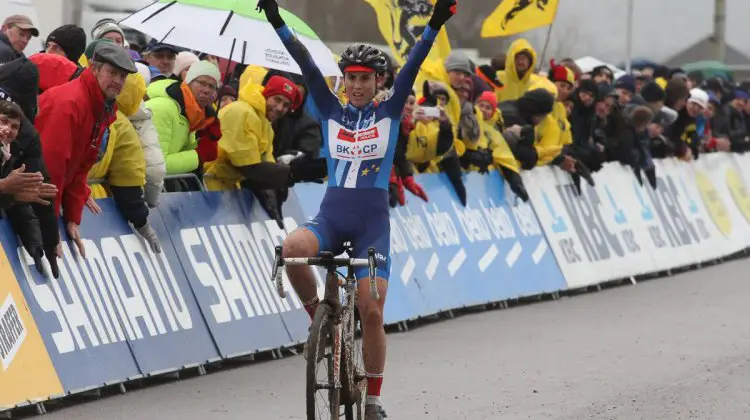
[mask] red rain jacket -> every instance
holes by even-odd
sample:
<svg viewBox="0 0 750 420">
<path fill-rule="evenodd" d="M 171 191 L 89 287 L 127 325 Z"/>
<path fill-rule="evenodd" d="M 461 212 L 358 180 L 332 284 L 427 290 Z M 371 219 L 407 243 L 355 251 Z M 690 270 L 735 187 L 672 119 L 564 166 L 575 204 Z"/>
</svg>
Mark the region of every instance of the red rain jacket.
<svg viewBox="0 0 750 420">
<path fill-rule="evenodd" d="M 103 135 L 107 129 L 116 119 L 116 106 L 113 101 L 107 102 L 101 89 L 91 70 L 87 69 L 74 81 L 52 88 L 39 97 L 39 112 L 35 125 L 41 136 L 43 157 L 47 167 L 52 183 L 58 187 L 58 194 L 55 200 L 55 213 L 59 217 L 61 205 L 63 210 L 63 216 L 66 221 L 80 224 L 84 205 L 91 193 L 87 183 L 87 176 L 90 169 L 98 160 Z"/>
</svg>

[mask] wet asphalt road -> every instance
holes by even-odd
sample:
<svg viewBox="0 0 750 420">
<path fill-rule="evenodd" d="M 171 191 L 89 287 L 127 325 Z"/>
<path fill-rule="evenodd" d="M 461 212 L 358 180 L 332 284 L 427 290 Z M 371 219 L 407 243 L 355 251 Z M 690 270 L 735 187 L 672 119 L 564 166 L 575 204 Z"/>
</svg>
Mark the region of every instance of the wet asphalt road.
<svg viewBox="0 0 750 420">
<path fill-rule="evenodd" d="M 448 321 L 432 323 L 403 334 L 389 334 L 389 348 L 383 398 L 390 419 L 714 419 L 731 420 L 750 419 L 750 260 L 741 260 L 675 276 L 544 303 L 462 316 Z M 278 361 L 258 363 L 197 378 L 167 383 L 88 403 L 58 409 L 43 417 L 47 420 L 152 419 L 304 419 L 304 358 L 291 357 Z"/>
</svg>

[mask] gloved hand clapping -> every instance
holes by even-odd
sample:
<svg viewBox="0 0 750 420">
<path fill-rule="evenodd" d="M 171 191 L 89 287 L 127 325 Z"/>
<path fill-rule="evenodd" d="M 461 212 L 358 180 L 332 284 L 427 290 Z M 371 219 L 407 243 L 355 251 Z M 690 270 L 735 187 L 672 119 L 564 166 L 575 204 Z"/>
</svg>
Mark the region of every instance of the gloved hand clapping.
<svg viewBox="0 0 750 420">
<path fill-rule="evenodd" d="M 161 248 L 158 237 L 156 233 L 149 223 L 147 223 L 143 226 L 135 229 L 142 238 L 144 238 L 153 252 L 159 254 L 161 253 Z"/>
</svg>

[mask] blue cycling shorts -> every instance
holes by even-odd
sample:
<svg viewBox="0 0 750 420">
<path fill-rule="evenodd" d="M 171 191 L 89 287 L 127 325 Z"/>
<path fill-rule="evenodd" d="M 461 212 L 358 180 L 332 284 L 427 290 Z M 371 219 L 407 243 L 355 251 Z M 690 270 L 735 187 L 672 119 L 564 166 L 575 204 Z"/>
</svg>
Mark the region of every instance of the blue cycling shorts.
<svg viewBox="0 0 750 420">
<path fill-rule="evenodd" d="M 318 215 L 312 220 L 302 226 L 313 232 L 318 239 L 320 252 L 331 252 L 337 255 L 343 253 L 343 242 L 351 242 L 353 251 L 352 258 L 368 258 L 368 248 L 373 247 L 376 253 L 378 277 L 388 280 L 390 272 L 390 226 L 388 198 L 388 191 L 378 188 L 349 188 L 329 187 L 323 199 Z M 357 279 L 369 278 L 369 267 L 360 267 L 355 269 Z"/>
</svg>

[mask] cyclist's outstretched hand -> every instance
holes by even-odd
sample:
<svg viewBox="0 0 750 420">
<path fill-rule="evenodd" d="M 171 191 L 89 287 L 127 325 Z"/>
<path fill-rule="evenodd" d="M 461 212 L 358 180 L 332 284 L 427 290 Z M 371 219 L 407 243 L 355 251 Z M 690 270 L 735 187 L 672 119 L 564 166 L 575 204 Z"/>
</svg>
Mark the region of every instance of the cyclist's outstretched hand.
<svg viewBox="0 0 750 420">
<path fill-rule="evenodd" d="M 437 0 L 436 5 L 435 3 L 433 14 L 428 24 L 432 28 L 439 31 L 442 27 L 451 17 L 457 13 L 457 0 Z"/>
<path fill-rule="evenodd" d="M 285 21 L 281 18 L 278 4 L 276 0 L 259 0 L 257 5 L 256 10 L 260 12 L 265 12 L 266 17 L 269 22 L 276 29 L 280 28 L 285 25 Z"/>
</svg>

